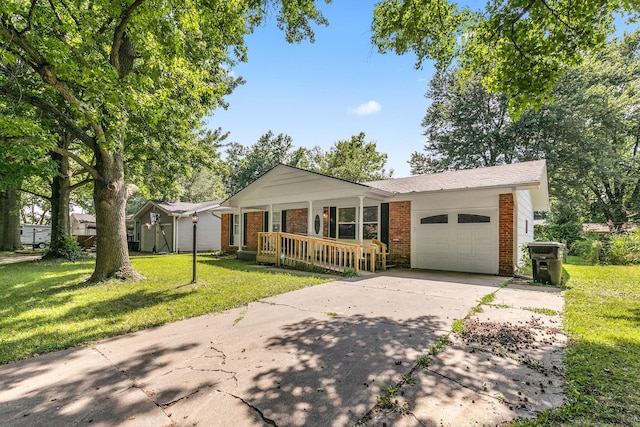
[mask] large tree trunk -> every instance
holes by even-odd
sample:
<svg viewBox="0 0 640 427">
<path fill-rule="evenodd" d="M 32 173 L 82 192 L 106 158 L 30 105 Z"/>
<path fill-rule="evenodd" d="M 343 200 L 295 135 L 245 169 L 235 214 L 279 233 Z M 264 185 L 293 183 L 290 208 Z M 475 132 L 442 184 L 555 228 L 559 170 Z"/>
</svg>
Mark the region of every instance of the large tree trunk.
<svg viewBox="0 0 640 427">
<path fill-rule="evenodd" d="M 69 211 L 71 188 L 71 175 L 69 165 L 69 158 L 54 152 L 50 154 L 52 159 L 57 164 L 58 173 L 53 179 L 51 185 L 51 223 L 52 227 L 51 232 L 51 239 L 49 255 L 56 258 L 62 255 L 59 250 L 65 246 L 65 237 L 70 234 L 69 219 Z M 72 139 L 70 134 L 64 133 L 59 142 L 60 148 L 67 150 Z"/>
<path fill-rule="evenodd" d="M 129 188 L 125 185 L 123 167 L 123 156 L 121 152 L 112 154 L 104 153 L 96 156 L 96 170 L 101 178 L 95 180 L 93 196 L 96 213 L 96 263 L 94 272 L 90 280 L 99 281 L 114 278 L 125 280 L 130 279 L 138 280 L 142 278 L 133 268 L 130 263 L 128 251 L 125 216 L 125 206 L 130 193 Z"/>
<path fill-rule="evenodd" d="M 13 251 L 22 248 L 20 237 L 20 229 L 19 200 L 16 188 L 10 188 L 0 193 L 0 250 L 9 251 Z"/>
</svg>

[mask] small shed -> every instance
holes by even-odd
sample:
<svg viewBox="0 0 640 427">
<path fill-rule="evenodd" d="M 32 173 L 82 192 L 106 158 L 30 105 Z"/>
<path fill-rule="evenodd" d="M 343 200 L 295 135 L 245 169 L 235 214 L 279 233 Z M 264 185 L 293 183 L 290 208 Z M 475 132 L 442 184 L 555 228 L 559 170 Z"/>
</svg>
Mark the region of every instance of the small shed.
<svg viewBox="0 0 640 427">
<path fill-rule="evenodd" d="M 70 213 L 70 219 L 71 235 L 76 236 L 96 236 L 96 220 L 94 215 L 83 213 Z"/>
<path fill-rule="evenodd" d="M 219 216 L 212 214 L 211 210 L 219 206 L 220 201 L 210 201 L 198 203 L 154 201 L 148 201 L 133 217 L 136 224 L 132 239 L 141 252 L 162 253 L 171 252 L 175 253 L 192 251 L 193 247 L 193 225 L 191 217 L 196 212 L 199 217 L 196 240 L 198 251 L 215 251 L 221 249 L 221 226 Z"/>
</svg>

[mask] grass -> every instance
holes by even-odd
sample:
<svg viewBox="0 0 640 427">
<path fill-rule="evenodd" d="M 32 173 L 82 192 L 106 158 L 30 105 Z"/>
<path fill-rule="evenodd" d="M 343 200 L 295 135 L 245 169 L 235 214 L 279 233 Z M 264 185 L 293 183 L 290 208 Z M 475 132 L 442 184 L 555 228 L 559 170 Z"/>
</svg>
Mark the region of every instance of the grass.
<svg viewBox="0 0 640 427">
<path fill-rule="evenodd" d="M 558 425 L 575 426 L 640 425 L 640 266 L 590 266 L 581 264 L 564 264 L 568 279 L 566 283 L 564 323 L 565 330 L 573 339 L 568 346 L 566 356 L 565 404 L 560 408 L 542 413 L 536 420 L 521 420 L 513 424 L 524 426 Z"/>
<path fill-rule="evenodd" d="M 0 364 L 113 336 L 211 312 L 218 312 L 270 296 L 330 281 L 330 277 L 267 269 L 257 269 L 242 261 L 211 258 L 203 255 L 198 257 L 198 282 L 191 285 L 192 263 L 191 255 L 131 257 L 133 267 L 148 279 L 138 282 L 111 281 L 99 284 L 85 284 L 94 267 L 93 261 L 71 263 L 33 262 L 0 265 Z"/>
</svg>

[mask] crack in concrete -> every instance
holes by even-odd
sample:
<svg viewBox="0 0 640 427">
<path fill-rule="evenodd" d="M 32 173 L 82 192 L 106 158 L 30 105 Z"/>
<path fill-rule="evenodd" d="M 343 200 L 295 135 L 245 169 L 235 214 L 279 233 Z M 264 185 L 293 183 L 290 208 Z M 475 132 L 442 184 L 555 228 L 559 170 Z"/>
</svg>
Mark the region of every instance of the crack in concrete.
<svg viewBox="0 0 640 427">
<path fill-rule="evenodd" d="M 221 363 L 222 365 L 226 364 L 226 353 L 221 350 L 212 345 L 211 345 L 210 345 L 210 349 L 220 354 L 220 356 L 208 356 L 204 353 L 199 357 L 211 359 L 215 357 L 219 357 L 223 358 Z M 209 343 L 212 344 L 214 343 L 212 342 Z"/>
<path fill-rule="evenodd" d="M 278 427 L 275 421 L 265 416 L 263 412 L 260 409 L 248 402 L 244 399 L 231 393 L 221 390 L 217 389 L 216 391 L 230 396 L 240 401 L 254 411 L 261 417 L 262 421 L 274 427 Z"/>
<path fill-rule="evenodd" d="M 178 402 L 188 398 L 200 392 L 200 388 L 186 395 L 180 397 L 174 400 L 164 404 L 160 405 L 156 403 L 156 407 L 157 406 L 163 409 L 163 410 L 168 408 Z M 211 387 L 213 386 L 209 386 L 207 387 Z"/>
<path fill-rule="evenodd" d="M 488 393 L 484 393 L 469 386 L 465 384 L 460 381 L 438 372 L 431 369 L 427 368 L 425 370 L 457 384 L 464 388 L 465 388 L 479 395 L 487 397 L 495 400 L 501 403 L 512 405 L 516 405 L 516 403 L 510 402 L 503 398 L 494 396 Z"/>
<path fill-rule="evenodd" d="M 405 414 L 412 416 L 419 425 L 423 427 L 428 427 L 428 426 L 418 419 L 418 418 L 413 412 L 409 411 Z"/>
</svg>

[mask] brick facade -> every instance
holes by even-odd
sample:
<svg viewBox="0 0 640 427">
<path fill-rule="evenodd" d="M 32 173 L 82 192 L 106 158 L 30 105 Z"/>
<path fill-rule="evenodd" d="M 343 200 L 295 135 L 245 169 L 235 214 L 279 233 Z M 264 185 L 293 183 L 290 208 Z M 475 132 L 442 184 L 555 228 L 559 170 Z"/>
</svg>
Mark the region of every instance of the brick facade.
<svg viewBox="0 0 640 427">
<path fill-rule="evenodd" d="M 230 224 L 231 214 L 221 214 L 221 250 L 228 253 L 234 253 L 237 251 L 237 247 L 232 247 L 229 245 L 230 239 L 230 235 L 229 230 Z"/>
<path fill-rule="evenodd" d="M 401 202 L 389 202 L 389 263 L 405 267 L 410 267 L 411 241 L 411 201 L 403 201 Z"/>
<path fill-rule="evenodd" d="M 295 234 L 302 234 L 306 235 L 308 226 L 308 208 L 303 208 L 301 209 L 294 209 L 286 210 L 286 228 L 285 232 Z"/>
<path fill-rule="evenodd" d="M 247 212 L 245 218 L 246 224 L 244 225 L 246 230 L 246 241 L 242 242 L 244 243 L 243 250 L 253 251 L 257 251 L 258 239 L 258 233 L 264 231 L 264 214 L 261 210 L 256 212 Z"/>
<path fill-rule="evenodd" d="M 514 273 L 514 238 L 515 234 L 514 225 L 514 199 L 513 194 L 499 194 L 499 265 L 498 274 L 502 276 L 512 276 Z"/>
</svg>

